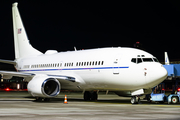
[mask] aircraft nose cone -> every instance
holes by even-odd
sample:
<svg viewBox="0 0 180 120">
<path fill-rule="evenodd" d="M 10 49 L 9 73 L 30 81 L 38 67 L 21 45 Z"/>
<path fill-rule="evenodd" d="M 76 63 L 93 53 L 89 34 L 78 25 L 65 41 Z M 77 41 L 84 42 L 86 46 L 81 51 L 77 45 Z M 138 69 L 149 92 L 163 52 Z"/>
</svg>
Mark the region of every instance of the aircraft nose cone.
<svg viewBox="0 0 180 120">
<path fill-rule="evenodd" d="M 162 65 L 159 71 L 159 79 L 165 80 L 168 74 L 167 70 L 162 66 L 164 65 Z"/>
<path fill-rule="evenodd" d="M 156 66 L 154 66 L 152 72 L 151 70 L 151 74 L 149 78 L 148 79 L 148 84 L 149 82 L 148 87 L 150 87 L 150 88 L 155 86 L 164 81 L 166 78 L 168 74 L 167 70 L 163 67 L 163 65 L 158 66 L 160 65 Z"/>
</svg>

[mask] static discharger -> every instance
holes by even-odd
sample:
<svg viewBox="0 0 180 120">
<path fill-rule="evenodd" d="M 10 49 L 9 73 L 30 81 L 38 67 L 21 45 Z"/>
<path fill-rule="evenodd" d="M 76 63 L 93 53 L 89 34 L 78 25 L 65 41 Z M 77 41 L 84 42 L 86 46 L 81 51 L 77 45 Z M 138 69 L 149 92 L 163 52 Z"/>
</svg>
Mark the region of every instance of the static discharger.
<svg viewBox="0 0 180 120">
<path fill-rule="evenodd" d="M 64 104 L 65 104 L 69 103 L 67 101 L 67 96 L 65 94 Z"/>
</svg>

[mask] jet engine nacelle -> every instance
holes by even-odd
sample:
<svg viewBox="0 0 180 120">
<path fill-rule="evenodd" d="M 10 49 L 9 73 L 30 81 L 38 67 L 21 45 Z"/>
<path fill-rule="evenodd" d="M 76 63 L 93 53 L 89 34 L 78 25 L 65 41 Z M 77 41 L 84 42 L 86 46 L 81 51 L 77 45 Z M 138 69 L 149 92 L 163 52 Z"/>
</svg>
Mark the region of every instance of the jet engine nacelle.
<svg viewBox="0 0 180 120">
<path fill-rule="evenodd" d="M 28 84 L 27 89 L 28 87 L 28 91 L 33 95 L 31 96 L 38 97 L 56 97 L 60 92 L 61 87 L 59 82 L 58 80 L 54 78 L 50 78 L 47 76 L 41 77 L 43 76 L 39 77 L 41 76 L 35 76 Z"/>
</svg>

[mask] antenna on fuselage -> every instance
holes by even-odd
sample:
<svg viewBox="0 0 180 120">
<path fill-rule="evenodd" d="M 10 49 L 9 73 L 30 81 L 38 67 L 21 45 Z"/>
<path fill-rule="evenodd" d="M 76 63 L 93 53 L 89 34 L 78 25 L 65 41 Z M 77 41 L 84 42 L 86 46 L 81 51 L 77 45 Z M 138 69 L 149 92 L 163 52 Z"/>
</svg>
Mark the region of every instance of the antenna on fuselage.
<svg viewBox="0 0 180 120">
<path fill-rule="evenodd" d="M 74 50 L 77 51 L 76 47 L 74 45 Z"/>
</svg>

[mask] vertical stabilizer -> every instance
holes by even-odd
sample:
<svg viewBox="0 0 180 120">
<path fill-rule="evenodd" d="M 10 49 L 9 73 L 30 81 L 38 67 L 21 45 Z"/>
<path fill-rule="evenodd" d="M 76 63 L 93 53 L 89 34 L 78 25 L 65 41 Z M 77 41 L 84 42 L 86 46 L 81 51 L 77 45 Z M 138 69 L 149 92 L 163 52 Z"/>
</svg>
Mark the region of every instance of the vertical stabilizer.
<svg viewBox="0 0 180 120">
<path fill-rule="evenodd" d="M 14 3 L 12 6 L 12 10 L 13 22 L 14 40 L 15 50 L 15 57 L 16 59 L 29 56 L 34 55 L 38 55 L 42 54 L 41 52 L 32 47 L 30 43 L 29 42 L 28 38 L 26 34 L 26 32 L 21 19 L 19 12 L 17 7 L 18 3 Z"/>
<path fill-rule="evenodd" d="M 167 52 L 165 52 L 165 65 L 169 65 L 170 64 Z"/>
</svg>

